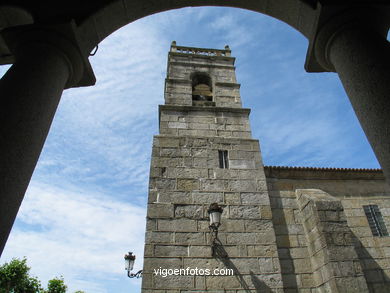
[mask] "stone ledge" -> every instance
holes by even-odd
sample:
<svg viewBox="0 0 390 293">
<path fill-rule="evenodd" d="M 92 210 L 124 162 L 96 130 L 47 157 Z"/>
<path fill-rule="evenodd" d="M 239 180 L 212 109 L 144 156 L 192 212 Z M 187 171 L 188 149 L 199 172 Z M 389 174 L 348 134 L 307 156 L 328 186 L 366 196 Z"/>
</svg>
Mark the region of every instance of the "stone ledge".
<svg viewBox="0 0 390 293">
<path fill-rule="evenodd" d="M 159 111 L 160 115 L 162 110 L 185 111 L 189 112 L 191 111 L 196 112 L 194 111 L 209 112 L 230 112 L 247 114 L 249 115 L 251 111 L 251 109 L 247 108 L 240 108 L 220 107 L 213 107 L 215 106 L 210 107 L 202 106 L 203 107 L 192 106 L 172 105 L 159 105 Z"/>
</svg>

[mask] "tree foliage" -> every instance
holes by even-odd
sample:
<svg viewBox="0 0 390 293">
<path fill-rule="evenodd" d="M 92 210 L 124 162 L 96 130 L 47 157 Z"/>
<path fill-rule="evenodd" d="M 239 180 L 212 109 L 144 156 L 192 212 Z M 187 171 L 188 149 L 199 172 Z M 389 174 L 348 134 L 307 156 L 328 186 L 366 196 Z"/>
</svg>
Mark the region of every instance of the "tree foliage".
<svg viewBox="0 0 390 293">
<path fill-rule="evenodd" d="M 47 291 L 41 287 L 41 282 L 35 277 L 29 276 L 30 267 L 27 266 L 27 261 L 25 257 L 21 260 L 14 258 L 8 263 L 6 263 L 0 266 L 0 293 L 67 293 L 67 287 L 62 276 L 60 278 L 56 277 L 48 281 Z M 86 293 L 83 291 L 77 291 L 74 293 Z"/>
<path fill-rule="evenodd" d="M 25 257 L 23 260 L 13 258 L 10 263 L 6 263 L 0 266 L 0 293 L 37 293 L 41 292 L 42 288 L 40 282 L 37 278 L 29 276 L 30 269 L 26 263 L 27 261 Z"/>
<path fill-rule="evenodd" d="M 49 280 L 48 285 L 47 293 L 66 293 L 67 289 L 67 287 L 64 282 L 63 278 L 62 277 L 60 278 L 55 278 L 51 280 Z"/>
</svg>

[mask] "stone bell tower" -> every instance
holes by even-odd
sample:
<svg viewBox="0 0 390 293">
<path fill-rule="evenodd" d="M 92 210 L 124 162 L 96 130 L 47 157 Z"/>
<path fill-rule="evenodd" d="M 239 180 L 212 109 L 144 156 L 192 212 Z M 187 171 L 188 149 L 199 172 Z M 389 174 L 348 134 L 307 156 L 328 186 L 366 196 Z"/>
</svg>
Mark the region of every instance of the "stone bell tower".
<svg viewBox="0 0 390 293">
<path fill-rule="evenodd" d="M 142 292 L 241 292 L 245 290 L 280 292 L 283 288 L 270 203 L 258 140 L 252 139 L 249 123 L 250 109 L 242 108 L 239 86 L 236 80 L 234 63 L 235 59 L 227 45 L 224 50 L 195 48 L 178 46 L 173 42 L 168 55 L 168 66 L 164 92 L 165 104 L 159 106 L 160 134 L 154 137 L 151 165 Z M 222 218 L 216 243 L 212 245 L 210 235 L 208 209 L 211 203 L 216 203 L 223 208 Z"/>
</svg>

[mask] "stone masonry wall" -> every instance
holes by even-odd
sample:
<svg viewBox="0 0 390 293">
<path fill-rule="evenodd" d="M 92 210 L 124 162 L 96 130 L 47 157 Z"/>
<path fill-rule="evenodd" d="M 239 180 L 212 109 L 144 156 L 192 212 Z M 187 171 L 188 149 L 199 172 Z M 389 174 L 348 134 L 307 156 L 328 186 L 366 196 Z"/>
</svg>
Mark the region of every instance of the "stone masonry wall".
<svg viewBox="0 0 390 293">
<path fill-rule="evenodd" d="M 143 281 L 143 292 L 164 292 L 166 291 L 152 291 L 156 289 L 172 290 L 168 292 L 200 292 L 195 290 L 214 292 L 222 292 L 217 290 L 228 289 L 232 292 L 243 292 L 242 288 L 254 291 L 260 290 L 277 292 L 283 287 L 280 272 L 280 268 L 269 200 L 260 157 L 258 141 L 249 139 L 157 136 L 154 140 L 151 172 Z M 228 257 L 219 258 L 211 256 L 207 209 L 214 201 L 225 207 L 219 234 L 221 244 Z M 234 269 L 234 276 L 172 276 L 164 277 L 153 275 L 153 269 L 166 268 L 200 268 L 204 269 L 229 268 Z M 218 153 L 220 149 L 229 150 L 229 164 L 234 165 L 233 161 L 254 161 L 251 166 L 239 164 L 229 169 L 218 168 Z"/>
<path fill-rule="evenodd" d="M 236 109 L 216 107 L 191 107 L 160 105 L 160 134 L 184 136 L 232 137 L 243 138 L 251 138 L 251 134 L 248 116 L 251 110 L 247 109 Z"/>
<path fill-rule="evenodd" d="M 355 253 L 338 253 L 339 261 L 330 271 L 332 275 L 342 272 L 356 281 L 356 276 L 362 268 L 368 292 L 390 292 L 390 237 L 377 237 L 373 236 L 362 206 L 371 204 L 378 205 L 385 223 L 390 229 L 390 188 L 386 183 L 381 172 L 377 170 L 350 170 L 346 169 L 336 170 L 329 169 L 266 167 L 265 171 L 270 195 L 273 218 L 284 285 L 292 290 L 300 289 L 300 291 L 320 288 L 319 279 L 315 275 L 316 267 L 310 254 L 310 241 L 314 234 L 306 234 L 303 222 L 308 216 L 309 210 L 305 210 L 299 206 L 299 197 L 302 192 L 309 194 L 308 190 L 314 189 L 318 192 L 311 192 L 313 199 L 318 198 L 325 193 L 338 202 L 330 206 L 336 208 L 322 211 L 317 209 L 319 222 L 329 221 L 328 226 L 339 227 L 340 231 L 334 230 L 333 239 L 327 238 L 328 242 L 346 247 L 352 240 L 359 264 L 355 264 L 355 269 L 347 269 L 348 264 L 356 263 Z M 342 259 L 349 256 L 351 259 Z M 364 285 L 360 290 L 364 291 Z"/>
<path fill-rule="evenodd" d="M 242 109 L 239 88 L 235 78 L 234 58 L 230 57 L 230 51 L 179 47 L 173 46 L 168 58 L 168 70 L 165 88 L 165 105 L 159 106 L 160 134 L 154 137 L 151 163 L 147 221 L 142 288 L 142 293 L 227 292 L 232 293 L 283 292 L 283 286 L 270 203 L 258 141 L 251 138 L 249 122 L 249 109 Z M 199 72 L 205 76 L 210 78 L 213 98 L 212 103 L 193 106 L 192 99 L 192 77 Z M 224 208 L 217 242 L 212 253 L 208 215 L 207 210 L 212 203 L 217 203 Z M 210 274 L 184 275 L 173 275 L 163 276 L 155 273 L 154 270 L 179 269 L 188 269 L 210 270 Z M 220 167 L 219 151 L 227 151 L 228 168 Z M 231 269 L 234 275 L 216 275 L 214 269 Z"/>
</svg>

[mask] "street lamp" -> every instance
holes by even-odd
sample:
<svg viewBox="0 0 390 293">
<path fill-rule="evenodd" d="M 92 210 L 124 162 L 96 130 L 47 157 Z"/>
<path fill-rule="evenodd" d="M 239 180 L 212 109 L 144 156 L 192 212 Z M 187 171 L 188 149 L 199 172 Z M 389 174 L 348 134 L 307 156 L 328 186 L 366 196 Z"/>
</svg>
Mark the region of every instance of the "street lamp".
<svg viewBox="0 0 390 293">
<path fill-rule="evenodd" d="M 221 217 L 223 210 L 217 203 L 212 203 L 209 208 L 208 211 L 209 216 L 210 220 L 210 226 L 209 224 L 211 240 L 210 242 L 212 250 L 212 254 L 214 257 L 217 244 L 218 234 L 218 229 L 221 224 Z"/>
<path fill-rule="evenodd" d="M 221 215 L 223 211 L 222 207 L 221 207 L 216 203 L 212 203 L 209 208 L 208 211 L 209 216 L 210 220 L 210 229 L 217 232 L 219 227 L 221 223 Z"/>
<path fill-rule="evenodd" d="M 125 270 L 127 270 L 127 274 L 129 278 L 134 278 L 134 277 L 138 278 L 142 277 L 142 270 L 139 270 L 136 274 L 130 272 L 133 270 L 136 256 L 131 253 L 133 252 L 129 252 L 127 255 L 126 253 L 124 257 L 125 261 Z"/>
</svg>

